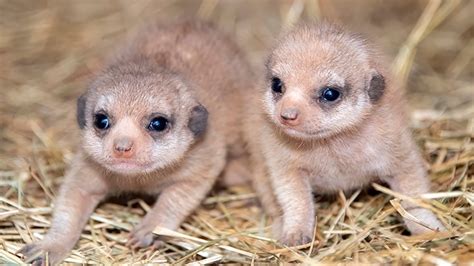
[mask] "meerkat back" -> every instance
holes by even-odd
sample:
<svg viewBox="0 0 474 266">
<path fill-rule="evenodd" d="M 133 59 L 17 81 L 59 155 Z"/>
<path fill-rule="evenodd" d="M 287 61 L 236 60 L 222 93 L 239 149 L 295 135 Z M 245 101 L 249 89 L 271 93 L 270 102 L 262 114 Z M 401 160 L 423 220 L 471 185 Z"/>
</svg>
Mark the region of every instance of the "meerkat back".
<svg viewBox="0 0 474 266">
<path fill-rule="evenodd" d="M 238 122 L 241 118 L 243 107 L 242 103 L 244 95 L 252 89 L 251 72 L 240 51 L 233 41 L 210 25 L 202 22 L 189 21 L 189 22 L 173 25 L 166 27 L 152 26 L 147 29 L 144 35 L 144 41 L 136 43 L 142 51 L 155 57 L 159 61 L 166 65 L 173 71 L 185 73 L 187 78 L 193 82 L 198 96 L 203 105 L 208 106 L 209 112 L 213 118 L 212 123 L 226 134 L 228 143 L 232 145 L 241 146 L 241 130 Z"/>
</svg>

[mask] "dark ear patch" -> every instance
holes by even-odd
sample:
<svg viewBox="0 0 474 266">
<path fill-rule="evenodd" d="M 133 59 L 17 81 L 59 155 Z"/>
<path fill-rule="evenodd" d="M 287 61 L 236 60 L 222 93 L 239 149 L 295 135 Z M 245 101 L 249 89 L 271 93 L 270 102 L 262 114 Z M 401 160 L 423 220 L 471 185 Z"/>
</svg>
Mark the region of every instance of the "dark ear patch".
<svg viewBox="0 0 474 266">
<path fill-rule="evenodd" d="M 384 93 L 385 87 L 385 80 L 383 76 L 377 73 L 376 74 L 372 76 L 369 87 L 368 92 L 369 98 L 372 103 L 375 103 L 380 100 Z"/>
<path fill-rule="evenodd" d="M 201 105 L 197 105 L 192 108 L 190 118 L 188 124 L 188 126 L 191 131 L 194 135 L 196 137 L 202 136 L 207 127 L 208 113 L 207 109 L 203 106 Z"/>
<path fill-rule="evenodd" d="M 76 114 L 77 122 L 80 128 L 82 129 L 85 127 L 86 123 L 85 113 L 86 101 L 86 94 L 82 94 L 77 100 L 77 112 Z"/>
</svg>

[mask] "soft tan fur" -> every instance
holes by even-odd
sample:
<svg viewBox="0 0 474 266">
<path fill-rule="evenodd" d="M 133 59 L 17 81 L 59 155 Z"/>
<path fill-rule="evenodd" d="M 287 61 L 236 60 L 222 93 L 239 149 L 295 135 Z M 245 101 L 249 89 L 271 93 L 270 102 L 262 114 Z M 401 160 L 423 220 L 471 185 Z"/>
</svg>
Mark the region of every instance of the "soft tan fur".
<svg viewBox="0 0 474 266">
<path fill-rule="evenodd" d="M 365 40 L 334 25 L 324 23 L 315 25 L 300 25 L 285 35 L 271 53 L 267 65 L 267 79 L 263 90 L 248 98 L 248 118 L 245 124 L 254 173 L 253 184 L 267 212 L 275 218 L 278 237 L 285 245 L 295 245 L 310 242 L 315 228 L 315 212 L 312 192 L 319 193 L 332 193 L 360 188 L 378 180 L 385 181 L 395 191 L 414 197 L 429 191 L 430 185 L 422 159 L 412 138 L 405 115 L 403 93 L 390 78 L 373 49 Z M 430 227 L 428 228 L 409 220 L 405 221 L 409 230 L 415 234 L 444 228 L 432 212 L 403 201 L 403 207 Z M 323 103 L 319 97 L 320 89 L 328 86 L 341 88 L 343 98 L 332 104 Z M 274 76 L 280 78 L 284 85 L 284 92 L 279 95 L 271 91 L 271 80 Z M 296 111 L 300 114 L 297 119 L 289 121 L 280 118 Z"/>
<path fill-rule="evenodd" d="M 87 220 L 98 203 L 108 195 L 130 191 L 144 193 L 161 194 L 152 209 L 130 235 L 129 245 L 134 248 L 160 244 L 152 233 L 153 228 L 160 226 L 174 230 L 200 203 L 223 171 L 227 158 L 231 165 L 238 166 L 244 152 L 241 137 L 242 94 L 247 90 L 248 69 L 234 44 L 210 26 L 197 22 L 187 22 L 164 26 L 152 25 L 132 39 L 96 77 L 84 95 L 79 99 L 78 114 L 79 123 L 82 127 L 82 145 L 66 176 L 55 204 L 54 216 L 50 230 L 43 240 L 26 246 L 21 252 L 29 259 L 39 251 L 49 252 L 49 263 L 59 263 L 75 245 Z M 158 113 L 172 119 L 171 127 L 165 133 L 150 132 L 147 128 L 148 122 Z M 94 114 L 104 111 L 112 118 L 112 126 L 104 133 L 93 126 Z M 204 106 L 209 114 L 205 128 L 206 115 L 202 108 L 196 111 L 196 106 Z M 192 132 L 190 122 L 193 117 L 199 119 Z M 125 147 L 126 152 L 114 150 L 117 145 Z M 35 262 L 42 263 L 43 257 Z"/>
</svg>

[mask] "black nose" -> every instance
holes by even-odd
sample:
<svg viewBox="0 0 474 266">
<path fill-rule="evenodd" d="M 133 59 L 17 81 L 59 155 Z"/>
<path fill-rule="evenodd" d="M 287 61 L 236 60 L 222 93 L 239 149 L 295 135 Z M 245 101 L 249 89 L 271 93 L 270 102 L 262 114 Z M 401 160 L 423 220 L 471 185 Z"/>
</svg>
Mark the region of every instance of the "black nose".
<svg viewBox="0 0 474 266">
<path fill-rule="evenodd" d="M 287 120 L 295 120 L 297 119 L 299 114 L 299 110 L 296 108 L 287 108 L 282 111 L 280 115 L 282 119 Z"/>
</svg>

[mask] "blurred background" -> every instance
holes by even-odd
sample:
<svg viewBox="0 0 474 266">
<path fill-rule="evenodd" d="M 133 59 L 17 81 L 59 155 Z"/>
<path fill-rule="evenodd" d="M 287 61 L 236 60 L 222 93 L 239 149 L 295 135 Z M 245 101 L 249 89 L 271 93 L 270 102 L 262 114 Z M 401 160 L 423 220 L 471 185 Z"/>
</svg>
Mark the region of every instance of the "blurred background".
<svg viewBox="0 0 474 266">
<path fill-rule="evenodd" d="M 474 0 L 367 0 L 361 1 L 339 0 L 115 0 L 27 0 L 0 0 L 0 193 L 1 209 L 8 210 L 0 215 L 0 228 L 6 232 L 0 239 L 8 251 L 8 262 L 17 261 L 13 251 L 29 240 L 24 221 L 28 219 L 44 233 L 51 209 L 38 209 L 39 216 L 23 216 L 22 206 L 39 207 L 50 206 L 56 190 L 77 143 L 78 131 L 75 118 L 76 99 L 85 89 L 90 76 L 126 36 L 148 21 L 160 20 L 164 23 L 179 19 L 198 18 L 212 22 L 236 41 L 259 77 L 268 51 L 283 30 L 300 21 L 332 20 L 344 24 L 350 29 L 363 34 L 376 44 L 386 55 L 396 78 L 406 88 L 411 116 L 411 123 L 439 190 L 451 190 L 463 183 L 462 189 L 472 189 L 474 145 L 472 140 L 474 133 Z M 459 213 L 460 224 L 472 221 L 472 213 L 468 214 L 465 200 L 454 201 L 451 207 Z M 443 250 L 456 257 L 465 251 L 459 251 L 461 244 L 452 240 Z M 256 217 L 262 211 L 246 208 L 241 217 Z M 335 210 L 326 217 L 335 217 L 339 207 L 336 201 L 329 210 Z M 108 205 L 112 214 L 123 209 Z M 343 244 L 344 239 L 336 237 L 328 240 Z M 212 215 L 212 211 L 202 211 L 199 215 Z M 388 203 L 380 195 L 381 207 Z M 385 244 L 384 248 L 391 252 L 391 244 Z M 123 247 L 124 261 L 129 251 Z M 356 209 L 365 205 L 366 196 Z M 104 214 L 105 208 L 97 211 Z M 385 221 L 392 224 L 392 218 Z M 221 223 L 227 229 L 228 223 Z"/>
</svg>

